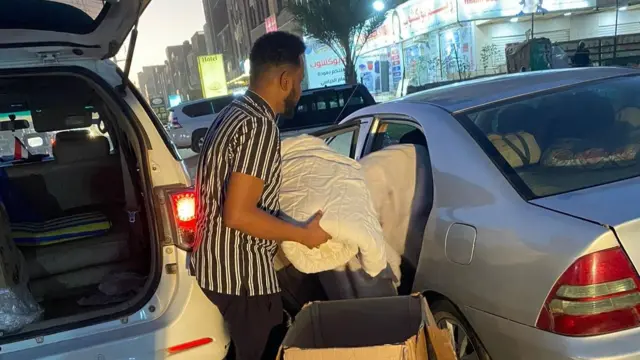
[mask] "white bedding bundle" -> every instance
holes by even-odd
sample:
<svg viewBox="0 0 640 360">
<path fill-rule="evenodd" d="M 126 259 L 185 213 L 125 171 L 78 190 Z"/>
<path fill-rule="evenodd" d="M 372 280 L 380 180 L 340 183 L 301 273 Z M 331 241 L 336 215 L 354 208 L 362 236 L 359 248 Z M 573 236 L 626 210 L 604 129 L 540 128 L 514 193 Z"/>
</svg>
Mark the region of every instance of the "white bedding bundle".
<svg viewBox="0 0 640 360">
<path fill-rule="evenodd" d="M 364 271 L 371 276 L 377 276 L 387 265 L 383 233 L 369 193 L 360 164 L 354 160 L 339 154 L 326 145 L 323 140 L 307 135 L 284 139 L 281 146 L 282 162 L 282 185 L 280 193 L 281 212 L 286 220 L 302 223 L 307 221 L 320 209 L 324 214 L 320 223 L 321 227 L 331 235 L 332 239 L 318 248 L 310 249 L 303 245 L 291 242 L 284 242 L 280 248 L 288 260 L 300 271 L 306 273 L 316 273 L 342 267 L 357 255 Z"/>
</svg>

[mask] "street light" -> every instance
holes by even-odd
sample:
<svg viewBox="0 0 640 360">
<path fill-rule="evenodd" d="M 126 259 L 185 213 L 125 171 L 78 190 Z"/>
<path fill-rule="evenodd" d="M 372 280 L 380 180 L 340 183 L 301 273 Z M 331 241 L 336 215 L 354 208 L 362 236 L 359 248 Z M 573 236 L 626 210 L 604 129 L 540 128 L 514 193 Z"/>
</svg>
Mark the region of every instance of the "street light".
<svg viewBox="0 0 640 360">
<path fill-rule="evenodd" d="M 384 10 L 385 9 L 385 5 L 384 1 L 381 0 L 377 0 L 373 2 L 373 6 L 374 10 L 380 12 Z"/>
</svg>

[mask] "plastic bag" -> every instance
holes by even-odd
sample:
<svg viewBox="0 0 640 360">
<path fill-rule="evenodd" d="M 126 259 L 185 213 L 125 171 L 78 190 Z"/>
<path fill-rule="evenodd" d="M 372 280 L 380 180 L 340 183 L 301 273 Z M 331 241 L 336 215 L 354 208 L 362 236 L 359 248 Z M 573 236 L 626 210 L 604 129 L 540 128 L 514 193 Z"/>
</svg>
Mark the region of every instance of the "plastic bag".
<svg viewBox="0 0 640 360">
<path fill-rule="evenodd" d="M 37 321 L 40 319 L 44 311 L 35 300 L 25 285 L 20 285 L 10 288 L 0 288 L 0 332 L 5 333 L 10 333 L 19 331 L 25 326 Z"/>
</svg>

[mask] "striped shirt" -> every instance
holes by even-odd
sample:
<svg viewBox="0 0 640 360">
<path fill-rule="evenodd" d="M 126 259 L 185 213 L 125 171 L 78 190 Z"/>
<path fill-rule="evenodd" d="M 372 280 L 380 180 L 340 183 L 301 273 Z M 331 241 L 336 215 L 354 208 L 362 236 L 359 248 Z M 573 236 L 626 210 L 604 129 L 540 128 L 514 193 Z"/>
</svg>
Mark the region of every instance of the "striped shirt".
<svg viewBox="0 0 640 360">
<path fill-rule="evenodd" d="M 199 284 L 202 288 L 222 294 L 250 296 L 272 294 L 280 291 L 273 262 L 278 246 L 276 242 L 257 238 L 224 226 L 222 218 L 222 208 L 226 195 L 226 188 L 232 172 L 242 173 L 264 180 L 264 189 L 258 207 L 276 217 L 280 211 L 279 196 L 281 181 L 281 162 L 279 130 L 275 121 L 275 114 L 269 105 L 257 94 L 248 90 L 245 95 L 235 100 L 219 114 L 207 132 L 197 168 L 196 191 L 198 205 L 195 245 L 191 263 Z"/>
</svg>

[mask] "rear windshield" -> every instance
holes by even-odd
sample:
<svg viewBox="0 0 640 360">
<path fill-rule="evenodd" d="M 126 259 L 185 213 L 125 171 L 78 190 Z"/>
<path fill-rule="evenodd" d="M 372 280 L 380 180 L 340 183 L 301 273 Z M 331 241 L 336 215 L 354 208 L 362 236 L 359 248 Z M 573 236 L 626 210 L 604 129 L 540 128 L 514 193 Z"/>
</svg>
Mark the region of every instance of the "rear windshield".
<svg viewBox="0 0 640 360">
<path fill-rule="evenodd" d="M 14 116 L 20 120 L 25 120 L 29 122 L 29 128 L 12 131 L 4 131 L 0 130 L 0 164 L 4 164 L 20 159 L 16 159 L 17 148 L 28 153 L 27 155 L 43 155 L 48 157 L 52 157 L 52 148 L 55 138 L 56 133 L 63 131 L 88 130 L 91 137 L 100 136 L 104 136 L 109 140 L 111 151 L 113 151 L 113 146 L 108 133 L 99 131 L 100 116 L 98 112 L 92 112 L 92 118 L 95 123 L 88 127 L 80 127 L 66 128 L 63 130 L 51 129 L 51 131 L 38 131 L 34 128 L 32 115 L 31 111 L 20 111 L 22 112 L 4 113 L 0 113 L 0 123 L 10 121 L 10 116 Z"/>
<path fill-rule="evenodd" d="M 582 85 L 554 93 L 530 97 L 526 99 L 465 114 L 459 117 L 493 160 L 500 167 L 517 189 L 529 199 L 547 196 L 600 185 L 633 177 L 640 175 L 640 93 L 640 75 L 606 80 Z"/>
<path fill-rule="evenodd" d="M 0 1 L 0 29 L 23 29 L 42 30 L 80 34 L 86 34 L 94 31 L 108 9 L 109 5 L 102 0 L 12 0 L 10 1 Z"/>
</svg>

